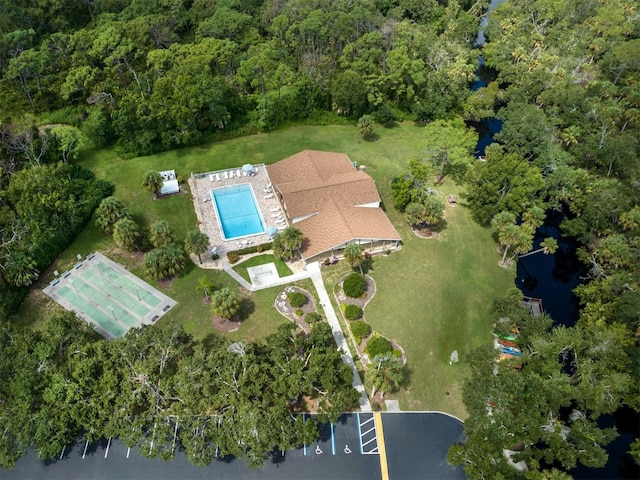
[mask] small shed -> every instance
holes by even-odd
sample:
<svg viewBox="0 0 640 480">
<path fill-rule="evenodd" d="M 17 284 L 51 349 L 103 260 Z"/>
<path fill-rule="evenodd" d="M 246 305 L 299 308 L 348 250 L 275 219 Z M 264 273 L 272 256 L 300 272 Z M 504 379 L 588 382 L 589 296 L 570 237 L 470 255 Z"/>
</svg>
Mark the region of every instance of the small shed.
<svg viewBox="0 0 640 480">
<path fill-rule="evenodd" d="M 160 191 L 160 194 L 165 195 L 176 193 L 180 191 L 180 188 L 177 179 L 176 175 L 175 170 L 169 170 L 165 171 L 161 171 L 159 172 L 163 179 L 163 184 Z"/>
</svg>

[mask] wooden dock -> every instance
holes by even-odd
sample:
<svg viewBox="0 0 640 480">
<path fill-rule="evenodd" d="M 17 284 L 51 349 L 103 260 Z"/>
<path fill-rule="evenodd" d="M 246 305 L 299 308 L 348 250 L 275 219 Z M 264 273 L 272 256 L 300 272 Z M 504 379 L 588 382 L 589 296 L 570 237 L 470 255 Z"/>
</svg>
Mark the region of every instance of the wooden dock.
<svg viewBox="0 0 640 480">
<path fill-rule="evenodd" d="M 521 305 L 528 308 L 533 316 L 535 317 L 539 316 L 545 312 L 542 305 L 542 299 L 538 298 L 524 296 Z"/>
</svg>

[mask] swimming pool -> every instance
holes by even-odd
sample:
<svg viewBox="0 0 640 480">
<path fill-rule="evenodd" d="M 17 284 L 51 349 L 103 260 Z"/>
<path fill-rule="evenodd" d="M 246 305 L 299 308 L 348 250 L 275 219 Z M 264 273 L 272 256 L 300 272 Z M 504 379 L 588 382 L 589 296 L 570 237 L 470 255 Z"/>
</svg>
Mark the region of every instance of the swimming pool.
<svg viewBox="0 0 640 480">
<path fill-rule="evenodd" d="M 264 233 L 265 229 L 263 220 L 257 205 L 253 190 L 250 184 L 241 184 L 235 186 L 212 189 L 211 194 L 213 202 L 217 215 L 217 220 L 224 240 L 230 240 L 253 235 Z"/>
</svg>

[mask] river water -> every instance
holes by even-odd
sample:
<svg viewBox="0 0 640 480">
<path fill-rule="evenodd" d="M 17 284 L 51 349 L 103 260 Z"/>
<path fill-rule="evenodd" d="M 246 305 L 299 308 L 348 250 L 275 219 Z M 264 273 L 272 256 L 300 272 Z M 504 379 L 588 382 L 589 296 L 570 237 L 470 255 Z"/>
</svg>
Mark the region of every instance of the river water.
<svg viewBox="0 0 640 480">
<path fill-rule="evenodd" d="M 558 241 L 558 250 L 552 255 L 536 254 L 520 259 L 517 264 L 515 284 L 526 296 L 542 299 L 543 308 L 553 319 L 555 323 L 569 327 L 574 325 L 578 319 L 579 306 L 573 291 L 580 283 L 586 271 L 585 267 L 576 257 L 577 243 L 571 239 L 562 237 L 559 227 L 564 215 L 560 212 L 550 211 L 543 225 L 537 230 L 534 240 L 534 249 L 538 248 L 543 238 L 552 237 Z M 569 472 L 575 479 L 640 479 L 640 467 L 627 452 L 632 441 L 640 435 L 640 416 L 628 407 L 618 408 L 614 415 L 604 416 L 599 423 L 602 428 L 615 427 L 620 435 L 608 445 L 609 460 L 603 468 L 591 469 L 583 467 L 577 468 Z M 486 147 L 493 142 L 493 136 L 501 130 L 502 122 L 495 117 L 474 125 L 480 136 L 475 155 L 484 156 Z M 478 60 L 477 78 L 470 87 L 472 91 L 484 87 L 495 78 L 495 73 L 485 66 L 484 59 L 481 55 Z M 485 42 L 484 29 L 490 20 L 488 15 L 483 18 L 475 44 L 480 49 Z M 491 11 L 506 0 L 493 0 L 488 8 Z"/>
</svg>

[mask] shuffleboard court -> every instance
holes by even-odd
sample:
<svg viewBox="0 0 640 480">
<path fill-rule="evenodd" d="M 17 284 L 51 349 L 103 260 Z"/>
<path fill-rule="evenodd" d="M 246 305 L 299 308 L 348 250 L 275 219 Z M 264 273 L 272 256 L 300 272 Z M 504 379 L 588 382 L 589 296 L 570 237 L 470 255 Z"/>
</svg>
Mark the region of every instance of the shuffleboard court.
<svg viewBox="0 0 640 480">
<path fill-rule="evenodd" d="M 100 253 L 92 253 L 58 278 L 51 282 L 44 290 L 47 295 L 68 310 L 73 311 L 93 325 L 96 330 L 107 339 L 121 338 L 130 328 L 146 324 L 152 324 L 177 303 L 173 300 Z"/>
</svg>

